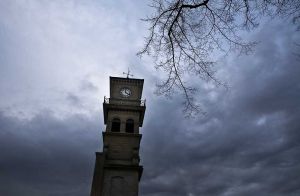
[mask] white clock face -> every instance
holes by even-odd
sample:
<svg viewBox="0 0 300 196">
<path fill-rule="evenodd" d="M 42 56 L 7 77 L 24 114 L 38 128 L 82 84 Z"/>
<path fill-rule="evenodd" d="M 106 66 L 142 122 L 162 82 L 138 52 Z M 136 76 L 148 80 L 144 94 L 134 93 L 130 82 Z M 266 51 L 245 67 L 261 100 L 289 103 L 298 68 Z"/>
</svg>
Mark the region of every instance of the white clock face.
<svg viewBox="0 0 300 196">
<path fill-rule="evenodd" d="M 120 91 L 120 95 L 123 97 L 127 97 L 126 98 L 130 96 L 131 94 L 131 90 L 129 88 L 125 87 L 126 88 L 122 88 Z"/>
</svg>

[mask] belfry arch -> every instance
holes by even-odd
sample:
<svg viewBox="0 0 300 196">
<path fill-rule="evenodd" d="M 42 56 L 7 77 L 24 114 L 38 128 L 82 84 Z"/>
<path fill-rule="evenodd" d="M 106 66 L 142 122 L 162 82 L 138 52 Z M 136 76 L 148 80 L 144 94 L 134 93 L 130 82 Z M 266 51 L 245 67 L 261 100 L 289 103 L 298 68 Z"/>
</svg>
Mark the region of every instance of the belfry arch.
<svg viewBox="0 0 300 196">
<path fill-rule="evenodd" d="M 134 133 L 134 120 L 132 119 L 127 119 L 126 122 L 125 128 L 125 132 L 130 133 Z"/>
<path fill-rule="evenodd" d="M 113 118 L 111 125 L 111 132 L 120 132 L 121 124 L 121 122 L 119 118 Z"/>
</svg>

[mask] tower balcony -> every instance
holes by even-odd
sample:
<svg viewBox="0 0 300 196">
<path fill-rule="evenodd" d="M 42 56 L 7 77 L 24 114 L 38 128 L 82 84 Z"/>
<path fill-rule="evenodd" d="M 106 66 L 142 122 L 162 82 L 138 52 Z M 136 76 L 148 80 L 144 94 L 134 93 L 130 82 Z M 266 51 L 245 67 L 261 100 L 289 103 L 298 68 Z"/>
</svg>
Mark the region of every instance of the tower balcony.
<svg viewBox="0 0 300 196">
<path fill-rule="evenodd" d="M 146 106 L 146 102 L 145 98 L 144 100 L 136 100 L 126 99 L 122 99 L 110 98 L 104 97 L 104 104 L 111 104 L 132 106 L 139 106 L 144 107 Z"/>
<path fill-rule="evenodd" d="M 146 100 L 138 100 L 124 99 L 110 98 L 104 97 L 103 108 L 104 119 L 104 123 L 107 124 L 108 111 L 131 111 L 138 112 L 140 117 L 139 126 L 141 127 L 143 123 L 144 116 L 146 107 Z"/>
</svg>

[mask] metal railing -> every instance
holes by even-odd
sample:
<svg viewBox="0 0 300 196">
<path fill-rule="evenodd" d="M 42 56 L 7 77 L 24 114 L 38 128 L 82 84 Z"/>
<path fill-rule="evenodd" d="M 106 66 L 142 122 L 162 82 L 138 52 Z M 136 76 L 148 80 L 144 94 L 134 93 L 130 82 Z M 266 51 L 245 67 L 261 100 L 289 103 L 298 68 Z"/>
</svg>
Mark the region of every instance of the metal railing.
<svg viewBox="0 0 300 196">
<path fill-rule="evenodd" d="M 108 98 L 104 96 L 104 103 L 107 104 L 112 104 L 127 105 L 140 106 L 144 106 L 145 108 L 146 104 L 146 100 L 145 99 L 143 100 L 134 100 L 124 99 L 120 99 Z"/>
</svg>

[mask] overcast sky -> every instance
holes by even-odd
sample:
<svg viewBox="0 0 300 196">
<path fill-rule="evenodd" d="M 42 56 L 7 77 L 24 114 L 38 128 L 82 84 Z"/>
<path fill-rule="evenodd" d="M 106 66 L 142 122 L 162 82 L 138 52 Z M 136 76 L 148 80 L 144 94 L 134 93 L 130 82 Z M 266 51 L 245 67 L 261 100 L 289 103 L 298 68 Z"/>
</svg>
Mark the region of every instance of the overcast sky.
<svg viewBox="0 0 300 196">
<path fill-rule="evenodd" d="M 231 85 L 229 91 L 201 81 L 195 81 L 200 88 L 198 98 L 207 114 L 189 120 L 183 117 L 180 94 L 176 95 L 170 100 L 154 95 L 155 83 L 161 79 L 162 73 L 154 70 L 152 58 L 138 58 L 135 54 L 143 46 L 143 38 L 147 32 L 147 26 L 140 20 L 152 11 L 147 5 L 149 1 L 108 1 L 88 0 L 84 1 L 0 0 L 0 196 L 78 196 L 89 195 L 94 167 L 95 151 L 102 151 L 102 140 L 101 133 L 104 129 L 102 110 L 103 96 L 109 96 L 109 76 L 121 77 L 123 72 L 129 67 L 136 78 L 145 78 L 143 98 L 147 98 L 147 107 L 144 124 L 142 128 L 141 157 L 144 171 L 140 184 L 140 196 L 147 196 L 240 196 L 267 195 L 274 196 L 300 196 L 300 48 L 294 43 L 300 43 L 299 31 L 287 20 L 265 20 L 255 32 L 247 35 L 248 39 L 255 40 L 260 42 L 253 54 L 248 56 L 238 56 L 233 54 L 219 61 L 217 77 Z"/>
</svg>

